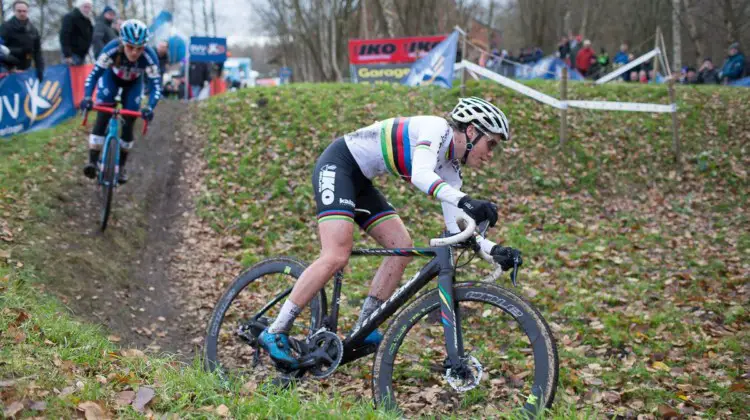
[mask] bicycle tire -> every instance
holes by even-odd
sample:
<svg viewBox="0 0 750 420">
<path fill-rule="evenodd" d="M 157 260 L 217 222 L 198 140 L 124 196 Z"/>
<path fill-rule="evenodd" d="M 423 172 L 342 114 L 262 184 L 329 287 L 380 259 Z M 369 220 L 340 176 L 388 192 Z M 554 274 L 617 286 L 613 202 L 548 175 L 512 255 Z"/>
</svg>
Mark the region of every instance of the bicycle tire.
<svg viewBox="0 0 750 420">
<path fill-rule="evenodd" d="M 114 191 L 117 173 L 116 167 L 118 163 L 117 155 L 119 144 L 117 139 L 111 138 L 106 142 L 105 159 L 103 167 L 102 179 L 100 183 L 100 188 L 102 203 L 102 207 L 100 215 L 100 228 L 103 233 L 107 227 L 111 212 Z"/>
<path fill-rule="evenodd" d="M 219 359 L 219 334 L 227 311 L 237 296 L 249 285 L 261 277 L 270 274 L 285 274 L 290 276 L 296 281 L 306 268 L 308 264 L 294 258 L 288 257 L 277 257 L 264 260 L 247 269 L 232 282 L 217 303 L 209 320 L 206 332 L 206 337 L 204 345 L 204 368 L 211 372 L 223 373 Z M 327 304 L 324 288 L 315 296 L 309 305 L 311 313 L 310 330 L 315 331 L 321 327 L 326 312 Z M 283 300 L 278 304 L 283 304 Z"/>
<path fill-rule="evenodd" d="M 467 282 L 454 284 L 456 302 L 477 302 L 489 304 L 514 318 L 528 338 L 533 350 L 534 366 L 534 384 L 531 389 L 538 385 L 543 390 L 531 401 L 536 400 L 532 408 L 528 407 L 528 399 L 524 409 L 534 415 L 538 408 L 550 407 L 554 400 L 559 376 L 559 363 L 556 343 L 549 327 L 537 309 L 516 294 L 502 287 L 489 283 Z M 372 388 L 375 406 L 399 411 L 393 390 L 393 380 L 394 364 L 398 351 L 409 331 L 429 313 L 440 309 L 440 299 L 436 288 L 423 294 L 400 312 L 395 318 L 386 332 L 373 362 Z M 463 329 L 469 328 L 462 322 Z"/>
</svg>

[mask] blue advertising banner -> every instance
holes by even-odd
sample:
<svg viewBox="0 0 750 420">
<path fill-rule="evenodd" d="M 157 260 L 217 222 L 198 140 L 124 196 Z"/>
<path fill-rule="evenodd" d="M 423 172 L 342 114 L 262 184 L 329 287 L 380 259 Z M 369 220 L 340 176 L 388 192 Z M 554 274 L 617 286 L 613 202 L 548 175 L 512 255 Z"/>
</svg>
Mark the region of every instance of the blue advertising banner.
<svg viewBox="0 0 750 420">
<path fill-rule="evenodd" d="M 402 83 L 408 86 L 418 86 L 431 84 L 451 89 L 453 80 L 454 66 L 456 58 L 458 39 L 459 36 L 458 31 L 454 31 L 451 35 L 437 45 L 425 56 L 418 60 L 412 65 L 411 70 L 408 75 L 404 78 Z"/>
<path fill-rule="evenodd" d="M 222 62 L 226 61 L 227 49 L 226 38 L 208 37 L 191 37 L 189 49 L 190 57 L 190 62 Z"/>
<path fill-rule="evenodd" d="M 71 87 L 69 67 L 65 65 L 56 65 L 45 68 L 44 79 L 41 83 L 36 79 L 35 71 L 28 71 L 21 73 L 14 73 L 0 79 L 0 136 L 5 136 L 52 127 L 76 114 Z"/>
<path fill-rule="evenodd" d="M 151 25 L 149 26 L 149 30 L 152 34 L 151 39 L 151 44 L 153 45 L 160 41 L 168 39 L 173 25 L 172 26 L 173 17 L 171 13 L 163 9 L 152 21 Z"/>
</svg>

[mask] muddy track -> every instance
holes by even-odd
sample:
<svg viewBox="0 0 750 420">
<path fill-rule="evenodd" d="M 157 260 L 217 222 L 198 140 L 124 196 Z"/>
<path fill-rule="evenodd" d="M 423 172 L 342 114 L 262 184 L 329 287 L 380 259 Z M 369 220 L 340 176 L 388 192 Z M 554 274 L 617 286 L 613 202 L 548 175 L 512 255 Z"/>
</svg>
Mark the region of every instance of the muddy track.
<svg viewBox="0 0 750 420">
<path fill-rule="evenodd" d="M 173 261 L 185 259 L 174 255 L 184 239 L 182 233 L 187 219 L 193 217 L 194 194 L 190 193 L 190 182 L 184 175 L 186 159 L 199 159 L 198 137 L 186 131 L 190 124 L 190 112 L 187 104 L 164 101 L 158 107 L 155 119 L 145 137 L 138 137 L 128 164 L 130 181 L 116 190 L 114 209 L 110 225 L 103 234 L 98 231 L 99 202 L 92 183 L 81 176 L 52 201 L 60 220 L 51 220 L 47 244 L 38 254 L 45 254 L 40 263 L 50 280 L 46 286 L 64 301 L 75 315 L 102 325 L 113 340 L 125 347 L 136 347 L 191 356 L 204 327 L 206 320 L 197 320 L 196 312 L 185 309 L 184 289 L 179 273 L 172 282 Z"/>
</svg>

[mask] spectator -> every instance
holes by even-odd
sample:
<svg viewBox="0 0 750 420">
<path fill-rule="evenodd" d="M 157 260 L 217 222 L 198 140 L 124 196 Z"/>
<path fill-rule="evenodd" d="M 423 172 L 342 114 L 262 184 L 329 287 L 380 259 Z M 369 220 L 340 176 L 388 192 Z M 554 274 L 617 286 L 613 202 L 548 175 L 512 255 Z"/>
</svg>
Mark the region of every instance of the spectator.
<svg viewBox="0 0 750 420">
<path fill-rule="evenodd" d="M 568 36 L 563 36 L 561 39 L 560 43 L 558 45 L 558 55 L 562 60 L 567 62 L 568 64 L 569 62 L 568 58 L 570 55 L 570 42 L 567 37 Z"/>
<path fill-rule="evenodd" d="M 4 45 L 4 41 L 0 37 L 0 77 L 4 77 L 7 73 L 9 68 L 16 66 L 18 64 L 18 60 L 10 54 L 10 51 L 8 47 Z"/>
<path fill-rule="evenodd" d="M 688 67 L 686 73 L 685 84 L 697 84 L 698 82 L 696 70 L 695 68 L 691 66 L 692 67 Z"/>
<path fill-rule="evenodd" d="M 588 39 L 583 42 L 583 48 L 577 53 L 576 58 L 576 67 L 582 75 L 587 76 L 588 71 L 591 64 L 591 58 L 594 57 L 595 59 L 595 52 L 591 46 L 591 42 Z"/>
<path fill-rule="evenodd" d="M 31 65 L 32 57 L 36 65 L 36 74 L 39 81 L 43 80 L 44 68 L 44 62 L 41 49 L 41 39 L 39 33 L 32 23 L 28 20 L 29 4 L 24 0 L 17 0 L 12 3 L 12 8 L 14 12 L 14 17 L 3 23 L 0 27 L 0 36 L 4 41 L 6 46 L 9 50 L 10 54 L 6 59 L 5 63 L 10 65 L 12 69 L 19 71 L 27 70 Z"/>
<path fill-rule="evenodd" d="M 163 76 L 166 70 L 166 68 L 169 63 L 169 59 L 168 42 L 166 41 L 161 41 L 157 44 L 157 48 L 156 50 L 159 61 L 159 66 L 160 72 Z"/>
<path fill-rule="evenodd" d="M 620 47 L 620 51 L 616 54 L 612 62 L 617 66 L 625 65 L 630 61 L 628 51 L 628 43 L 622 43 Z"/>
<path fill-rule="evenodd" d="M 638 74 L 638 81 L 641 83 L 648 83 L 649 81 L 648 73 L 646 69 L 641 69 L 639 73 Z"/>
<path fill-rule="evenodd" d="M 586 77 L 592 79 L 597 79 L 603 75 L 603 67 L 597 58 L 597 57 L 592 55 L 589 60 L 590 60 L 588 69 Z"/>
<path fill-rule="evenodd" d="M 726 84 L 742 78 L 744 72 L 745 60 L 744 55 L 739 50 L 739 43 L 735 42 L 730 45 L 729 50 L 729 54 L 723 66 L 719 76 L 722 84 Z"/>
<path fill-rule="evenodd" d="M 194 98 L 198 98 L 205 84 L 210 81 L 210 68 L 208 63 L 198 62 L 190 62 L 189 75 L 188 75 L 191 97 Z"/>
<path fill-rule="evenodd" d="M 639 78 L 639 71 L 634 69 L 632 69 L 629 73 L 629 77 L 627 81 L 633 82 L 637 82 Z"/>
<path fill-rule="evenodd" d="M 96 20 L 93 36 L 93 46 L 94 56 L 98 57 L 104 46 L 112 40 L 118 37 L 118 31 L 113 27 L 117 16 L 115 10 L 109 6 L 105 6 L 101 15 Z"/>
<path fill-rule="evenodd" d="M 610 59 L 608 54 L 605 48 L 601 48 L 600 53 L 597 57 L 597 61 L 605 71 L 607 69 L 610 63 Z"/>
<path fill-rule="evenodd" d="M 83 65 L 92 42 L 93 30 L 93 26 L 89 17 L 93 6 L 91 0 L 78 0 L 76 7 L 70 12 L 63 17 L 61 30 L 59 36 L 64 63 L 70 65 Z"/>
<path fill-rule="evenodd" d="M 578 52 L 582 49 L 582 36 L 578 35 L 574 38 L 571 34 L 568 39 L 571 39 L 570 48 L 570 57 L 571 64 L 574 68 L 575 66 Z"/>
<path fill-rule="evenodd" d="M 707 57 L 704 59 L 703 63 L 699 69 L 697 79 L 697 83 L 702 84 L 719 84 L 719 77 L 718 72 L 715 68 L 713 64 L 711 59 Z"/>
</svg>

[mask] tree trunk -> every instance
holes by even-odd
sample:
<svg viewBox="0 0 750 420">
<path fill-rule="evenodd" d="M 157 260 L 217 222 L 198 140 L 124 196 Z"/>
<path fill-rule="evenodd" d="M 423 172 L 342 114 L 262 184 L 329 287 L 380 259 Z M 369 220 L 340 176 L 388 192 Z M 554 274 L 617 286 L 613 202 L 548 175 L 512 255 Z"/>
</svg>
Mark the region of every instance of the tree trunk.
<svg viewBox="0 0 750 420">
<path fill-rule="evenodd" d="M 124 21 L 124 19 L 127 19 L 125 0 L 119 0 L 119 16 L 117 17 L 121 17 Z M 72 5 L 72 0 L 68 0 L 70 1 L 68 3 Z"/>
<path fill-rule="evenodd" d="M 209 18 L 207 10 L 207 3 L 206 5 L 207 0 L 202 0 L 202 6 L 204 21 L 204 32 L 205 36 L 209 36 Z"/>
<path fill-rule="evenodd" d="M 679 16 L 680 8 L 680 0 L 673 0 L 672 5 L 673 9 L 672 13 L 673 59 L 672 67 L 678 70 L 682 68 L 681 51 L 682 51 L 681 42 L 681 28 Z"/>
<path fill-rule="evenodd" d="M 369 39 L 369 35 L 368 24 L 369 23 L 367 11 L 367 4 L 366 0 L 360 0 L 360 32 L 364 39 Z"/>
<path fill-rule="evenodd" d="M 693 8 L 693 0 L 683 0 L 684 7 L 685 11 L 684 16 L 689 35 L 694 45 L 696 52 L 695 62 L 699 62 L 705 55 L 705 44 L 702 36 L 698 32 L 698 31 Z"/>
<path fill-rule="evenodd" d="M 338 40 L 337 27 L 337 21 L 338 17 L 337 15 L 336 0 L 331 0 L 331 14 L 330 19 L 331 23 L 330 27 L 331 31 L 330 40 L 330 58 L 332 65 L 333 72 L 335 76 L 337 82 L 342 82 L 343 78 L 340 70 L 338 64 L 337 44 Z"/>
<path fill-rule="evenodd" d="M 736 33 L 736 26 L 734 20 L 734 14 L 732 4 L 732 0 L 724 0 L 724 23 L 727 35 L 727 44 L 731 44 L 732 42 L 739 41 L 739 37 Z"/>
<path fill-rule="evenodd" d="M 213 36 L 217 36 L 216 21 L 215 4 L 215 0 L 211 0 L 211 17 L 213 29 Z"/>
<path fill-rule="evenodd" d="M 581 35 L 585 38 L 588 38 L 587 31 L 588 20 L 588 16 L 590 9 L 590 0 L 584 0 L 582 11 L 581 10 L 582 21 L 579 33 Z"/>
<path fill-rule="evenodd" d="M 143 0 L 143 10 L 144 20 L 147 25 L 148 25 L 149 20 L 148 5 L 148 4 L 147 0 Z"/>
<path fill-rule="evenodd" d="M 196 24 L 195 3 L 196 0 L 189 0 L 190 4 L 191 24 L 191 28 L 193 32 L 194 33 L 196 29 Z"/>
<path fill-rule="evenodd" d="M 388 30 L 391 37 L 396 37 L 401 34 L 401 30 L 397 14 L 397 9 L 395 0 L 381 0 L 383 13 Z"/>
<path fill-rule="evenodd" d="M 5 15 L 4 11 L 5 9 L 3 0 L 0 0 L 0 22 L 4 22 L 5 20 Z"/>
<path fill-rule="evenodd" d="M 382 0 L 372 0 L 372 2 L 375 6 L 375 9 L 377 17 L 376 33 L 381 34 L 386 38 L 391 38 L 395 36 L 390 30 L 386 16 L 383 7 Z"/>
</svg>

